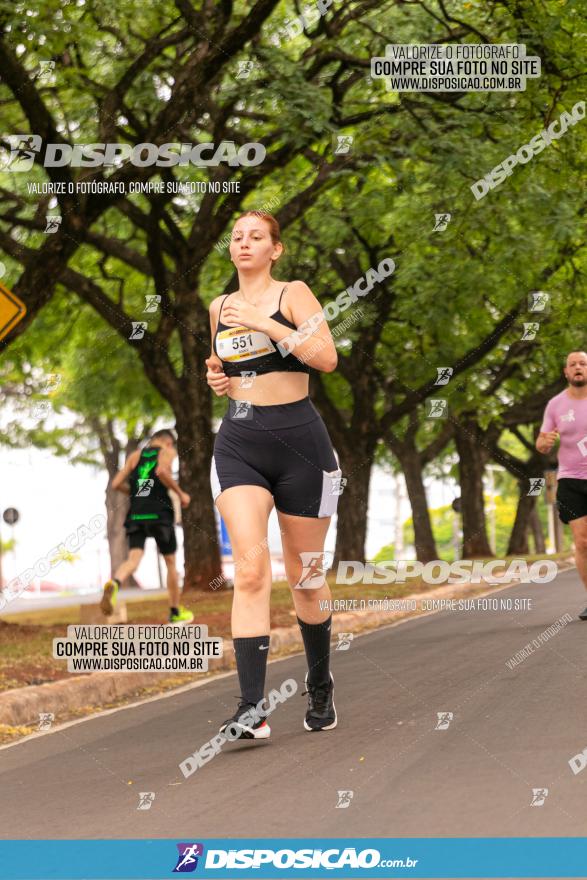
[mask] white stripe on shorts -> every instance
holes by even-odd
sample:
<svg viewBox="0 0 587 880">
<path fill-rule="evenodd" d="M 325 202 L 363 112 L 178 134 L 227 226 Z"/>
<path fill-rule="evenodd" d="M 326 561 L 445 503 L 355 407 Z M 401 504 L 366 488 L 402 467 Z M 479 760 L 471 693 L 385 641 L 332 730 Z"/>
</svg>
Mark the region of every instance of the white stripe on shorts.
<svg viewBox="0 0 587 880">
<path fill-rule="evenodd" d="M 215 459 L 213 455 L 212 460 L 210 474 L 210 479 L 212 491 L 213 499 L 215 501 L 217 497 L 221 494 L 222 490 L 218 476 L 217 471 Z"/>
</svg>

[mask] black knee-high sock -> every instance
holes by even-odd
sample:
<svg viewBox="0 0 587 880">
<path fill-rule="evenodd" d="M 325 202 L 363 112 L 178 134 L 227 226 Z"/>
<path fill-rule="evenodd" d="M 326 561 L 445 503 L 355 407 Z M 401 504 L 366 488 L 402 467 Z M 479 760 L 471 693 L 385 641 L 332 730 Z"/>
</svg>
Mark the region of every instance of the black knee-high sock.
<svg viewBox="0 0 587 880">
<path fill-rule="evenodd" d="M 326 621 L 316 624 L 307 623 L 297 618 L 301 630 L 309 669 L 308 682 L 313 685 L 327 684 L 330 680 L 329 666 L 330 656 L 330 636 L 332 615 Z"/>
<path fill-rule="evenodd" d="M 241 694 L 244 701 L 257 705 L 264 695 L 267 659 L 270 639 L 269 635 L 255 637 L 233 638 L 234 647 Z"/>
</svg>

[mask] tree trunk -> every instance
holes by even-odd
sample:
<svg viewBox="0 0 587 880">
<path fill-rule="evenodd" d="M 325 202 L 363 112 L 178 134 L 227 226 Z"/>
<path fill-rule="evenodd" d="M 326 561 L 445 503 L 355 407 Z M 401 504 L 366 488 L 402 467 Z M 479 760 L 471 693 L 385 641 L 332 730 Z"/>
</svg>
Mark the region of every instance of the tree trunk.
<svg viewBox="0 0 587 880">
<path fill-rule="evenodd" d="M 106 491 L 107 524 L 106 529 L 109 548 L 112 576 L 119 566 L 126 558 L 128 554 L 128 544 L 124 527 L 124 522 L 129 505 L 129 498 L 122 493 L 111 488 L 112 476 L 110 474 Z M 137 585 L 133 577 L 132 587 Z"/>
<path fill-rule="evenodd" d="M 527 494 L 528 481 L 524 479 L 524 483 L 519 483 L 519 498 L 514 522 L 509 539 L 506 555 L 511 556 L 527 555 L 529 552 L 528 533 L 531 514 L 535 507 L 536 497 Z"/>
<path fill-rule="evenodd" d="M 461 494 L 461 504 L 463 528 L 463 545 L 462 554 L 464 559 L 493 557 L 487 535 L 483 491 L 483 475 L 486 456 L 482 442 L 482 433 L 478 425 L 471 419 L 463 419 L 455 428 L 455 439 L 459 460 L 459 471 Z"/>
<path fill-rule="evenodd" d="M 196 373 L 191 372 L 181 380 L 184 393 L 179 407 L 175 409 L 179 459 L 180 463 L 179 484 L 192 498 L 188 508 L 182 510 L 185 567 L 184 590 L 195 589 L 211 590 L 210 583 L 221 575 L 221 564 L 214 508 L 209 478 L 214 440 L 211 422 L 211 401 L 208 386 Z"/>
<path fill-rule="evenodd" d="M 535 503 L 529 517 L 529 526 L 533 537 L 534 547 L 534 552 L 537 554 L 542 554 L 546 552 L 545 538 L 540 518 L 538 512 L 538 507 Z"/>
<path fill-rule="evenodd" d="M 405 479 L 407 491 L 412 511 L 416 556 L 418 560 L 424 563 L 437 559 L 437 550 L 427 503 L 426 492 L 422 475 L 422 464 L 418 452 L 414 449 L 395 453 L 401 465 Z"/>
<path fill-rule="evenodd" d="M 342 449 L 337 446 L 343 478 L 348 480 L 338 501 L 336 543 L 334 565 L 343 560 L 365 561 L 365 546 L 367 530 L 367 521 L 368 501 L 373 453 L 372 443 L 367 450 L 360 447 Z"/>
</svg>

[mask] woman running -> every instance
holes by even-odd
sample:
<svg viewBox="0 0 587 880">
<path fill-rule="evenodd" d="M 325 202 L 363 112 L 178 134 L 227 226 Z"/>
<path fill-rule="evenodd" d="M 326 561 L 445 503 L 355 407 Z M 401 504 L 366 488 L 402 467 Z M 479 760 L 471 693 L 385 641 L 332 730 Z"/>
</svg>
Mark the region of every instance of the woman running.
<svg viewBox="0 0 587 880">
<path fill-rule="evenodd" d="M 232 234 L 229 254 L 238 272 L 239 290 L 215 299 L 209 306 L 213 353 L 207 361 L 207 382 L 218 396 L 229 394 L 229 407 L 216 437 L 211 470 L 212 495 L 229 532 L 235 564 L 232 631 L 241 695 L 236 713 L 219 728 L 231 727 L 231 738 L 268 738 L 271 732 L 267 722 L 250 712 L 263 699 L 270 634 L 270 597 L 272 578 L 267 536 L 269 515 L 275 504 L 281 530 L 285 567 L 306 652 L 308 707 L 303 725 L 307 731 L 330 730 L 338 724 L 333 698 L 333 680 L 329 669 L 331 614 L 321 608 L 329 607 L 331 595 L 321 564 L 325 538 L 340 495 L 341 475 L 325 425 L 308 396 L 310 367 L 329 373 L 337 367 L 337 352 L 318 300 L 303 281 L 279 282 L 271 276 L 272 268 L 283 252 L 278 222 L 266 212 L 250 211 L 237 218 Z"/>
</svg>

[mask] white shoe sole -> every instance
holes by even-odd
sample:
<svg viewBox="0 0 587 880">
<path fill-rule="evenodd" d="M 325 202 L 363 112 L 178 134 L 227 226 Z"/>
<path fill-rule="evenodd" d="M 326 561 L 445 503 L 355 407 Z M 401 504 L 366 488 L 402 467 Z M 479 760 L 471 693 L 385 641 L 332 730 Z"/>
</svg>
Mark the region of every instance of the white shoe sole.
<svg viewBox="0 0 587 880">
<path fill-rule="evenodd" d="M 257 739 L 268 739 L 272 733 L 268 723 L 257 729 L 250 728 L 245 725 L 241 725 L 237 725 L 246 733 L 236 738 L 232 737 L 227 737 L 227 742 L 236 742 L 242 739 L 246 740 Z M 220 730 L 221 733 L 225 733 L 226 727 Z"/>
<path fill-rule="evenodd" d="M 333 723 L 324 727 L 318 728 L 313 728 L 308 725 L 304 718 L 304 727 L 306 731 L 313 732 L 321 732 L 321 731 L 334 729 L 337 725 L 337 715 L 335 706 L 333 701 L 333 706 L 335 718 Z"/>
</svg>

